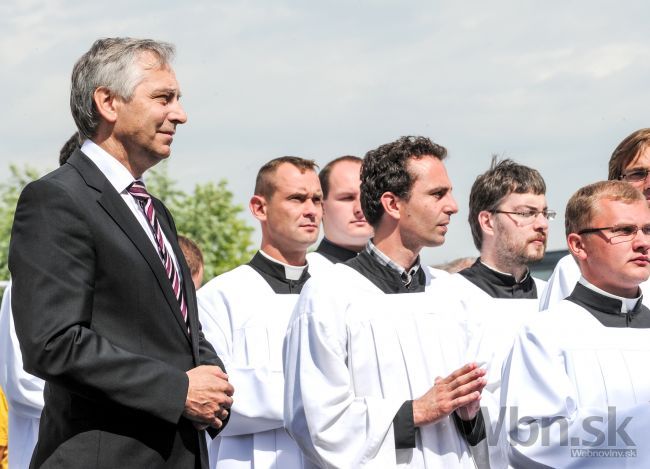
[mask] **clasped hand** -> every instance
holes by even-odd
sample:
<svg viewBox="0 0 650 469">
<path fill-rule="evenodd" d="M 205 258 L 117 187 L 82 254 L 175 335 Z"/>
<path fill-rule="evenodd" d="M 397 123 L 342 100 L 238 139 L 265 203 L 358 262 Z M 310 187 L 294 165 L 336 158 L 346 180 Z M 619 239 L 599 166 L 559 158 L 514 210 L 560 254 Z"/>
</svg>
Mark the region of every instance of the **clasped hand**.
<svg viewBox="0 0 650 469">
<path fill-rule="evenodd" d="M 228 375 L 217 366 L 203 365 L 187 371 L 189 382 L 187 397 L 183 415 L 194 423 L 195 428 L 201 430 L 211 426 L 217 429 L 222 428 L 224 420 L 228 417 L 233 401 L 234 388 L 228 381 Z"/>
<path fill-rule="evenodd" d="M 436 422 L 455 411 L 462 420 L 470 420 L 474 418 L 480 409 L 480 401 L 481 393 L 487 382 L 484 376 L 486 372 L 475 363 L 469 363 L 443 378 L 439 377 L 435 379 L 434 384 L 422 397 L 413 401 L 413 413 L 415 426 L 420 426 Z"/>
</svg>

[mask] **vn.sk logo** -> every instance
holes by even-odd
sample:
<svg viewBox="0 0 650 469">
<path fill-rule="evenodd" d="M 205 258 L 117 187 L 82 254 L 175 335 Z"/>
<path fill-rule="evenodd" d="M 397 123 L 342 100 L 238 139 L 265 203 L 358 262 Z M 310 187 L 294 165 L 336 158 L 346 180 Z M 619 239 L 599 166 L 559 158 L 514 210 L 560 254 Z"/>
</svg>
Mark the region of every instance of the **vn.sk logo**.
<svg viewBox="0 0 650 469">
<path fill-rule="evenodd" d="M 487 433 L 488 444 L 493 445 L 499 444 L 499 435 L 503 429 L 507 413 L 508 419 L 509 439 L 509 445 L 527 447 L 533 446 L 552 447 L 565 447 L 571 450 L 571 457 L 637 457 L 637 445 L 626 429 L 632 420 L 632 416 L 619 417 L 615 406 L 609 406 L 606 415 L 595 415 L 587 416 L 577 421 L 571 422 L 565 417 L 549 417 L 533 418 L 529 416 L 520 417 L 518 407 L 514 406 L 507 409 L 501 408 L 496 426 L 492 428 L 488 424 Z M 487 414 L 488 409 L 482 409 Z"/>
</svg>

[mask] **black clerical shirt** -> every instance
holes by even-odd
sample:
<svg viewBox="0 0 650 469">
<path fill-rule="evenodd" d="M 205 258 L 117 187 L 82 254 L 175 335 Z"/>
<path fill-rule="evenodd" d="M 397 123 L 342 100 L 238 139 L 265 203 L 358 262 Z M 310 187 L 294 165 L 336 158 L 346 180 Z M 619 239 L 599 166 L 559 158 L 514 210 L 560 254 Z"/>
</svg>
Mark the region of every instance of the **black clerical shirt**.
<svg viewBox="0 0 650 469">
<path fill-rule="evenodd" d="M 650 328 L 650 311 L 646 306 L 642 304 L 642 296 L 638 299 L 634 308 L 624 313 L 621 312 L 622 301 L 618 299 L 609 297 L 593 290 L 578 282 L 573 291 L 567 300 L 572 302 L 588 311 L 605 326 L 612 327 Z"/>
<path fill-rule="evenodd" d="M 369 280 L 385 294 L 419 293 L 425 290 L 427 279 L 418 257 L 414 265 L 407 270 L 392 261 L 373 244 L 370 240 L 365 249 L 345 264 L 358 272 Z M 413 400 L 408 400 L 400 407 L 393 420 L 393 424 L 396 449 L 407 449 L 416 447 L 416 429 L 413 418 Z M 475 445 L 485 437 L 485 427 L 481 411 L 472 421 L 462 421 L 455 412 L 451 415 L 462 434 L 471 445 Z"/>
<path fill-rule="evenodd" d="M 426 285 L 426 276 L 424 270 L 419 267 L 419 259 L 415 266 L 411 267 L 409 275 L 405 274 L 405 269 L 399 270 L 392 265 L 384 262 L 378 257 L 370 253 L 369 249 L 365 249 L 354 258 L 344 263 L 355 270 L 368 279 L 383 292 L 387 294 L 412 293 L 424 292 Z"/>
<path fill-rule="evenodd" d="M 357 256 L 357 252 L 350 250 L 335 244 L 324 237 L 315 252 L 320 254 L 333 263 L 338 263 L 345 262 Z"/>
<path fill-rule="evenodd" d="M 520 283 L 516 281 L 514 276 L 496 271 L 482 263 L 479 257 L 473 265 L 459 272 L 459 274 L 492 297 L 494 298 L 517 299 L 535 299 L 538 297 L 536 283 L 528 271 Z"/>
<path fill-rule="evenodd" d="M 307 280 L 310 278 L 307 267 L 305 267 L 299 279 L 295 280 L 287 279 L 286 274 L 285 267 L 278 262 L 274 262 L 266 257 L 258 251 L 248 264 L 252 268 L 263 277 L 276 294 L 299 294 Z"/>
</svg>

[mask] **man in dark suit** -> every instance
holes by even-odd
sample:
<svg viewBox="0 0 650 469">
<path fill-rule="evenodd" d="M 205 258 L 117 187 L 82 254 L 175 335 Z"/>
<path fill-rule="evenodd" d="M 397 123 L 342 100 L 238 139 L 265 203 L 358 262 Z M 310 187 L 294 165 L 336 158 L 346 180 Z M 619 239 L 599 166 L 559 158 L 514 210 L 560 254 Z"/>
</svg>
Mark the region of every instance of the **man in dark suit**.
<svg viewBox="0 0 650 469">
<path fill-rule="evenodd" d="M 62 167 L 26 187 L 18 201 L 11 241 L 9 262 L 13 280 L 12 306 L 26 370 L 46 380 L 45 401 L 38 441 L 31 463 L 32 468 L 206 468 L 204 427 L 223 428 L 232 400 L 233 389 L 212 346 L 203 337 L 197 317 L 195 293 L 188 267 L 179 248 L 173 219 L 163 204 L 149 195 L 140 177 L 145 171 L 170 155 L 175 127 L 188 119 L 179 101 L 180 90 L 170 63 L 175 49 L 170 44 L 146 40 L 121 38 L 99 40 L 77 61 L 72 74 L 71 111 L 84 142 Z"/>
</svg>

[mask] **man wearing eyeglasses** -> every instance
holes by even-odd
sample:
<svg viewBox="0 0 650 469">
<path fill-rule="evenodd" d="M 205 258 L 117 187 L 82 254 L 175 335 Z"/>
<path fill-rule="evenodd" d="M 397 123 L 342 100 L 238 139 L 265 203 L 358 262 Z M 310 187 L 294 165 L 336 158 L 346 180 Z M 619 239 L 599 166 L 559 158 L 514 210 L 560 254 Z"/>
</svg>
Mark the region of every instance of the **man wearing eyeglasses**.
<svg viewBox="0 0 650 469">
<path fill-rule="evenodd" d="M 475 246 L 480 252 L 480 256 L 472 266 L 459 272 L 460 276 L 492 298 L 520 298 L 535 299 L 544 282 L 531 276 L 528 265 L 543 258 L 546 246 L 548 230 L 548 221 L 555 217 L 555 212 L 547 209 L 545 196 L 546 188 L 545 183 L 539 172 L 508 159 L 498 162 L 494 156 L 490 169 L 475 180 L 470 193 L 470 213 L 468 218 Z"/>
<path fill-rule="evenodd" d="M 625 181 L 643 193 L 646 199 L 650 204 L 650 180 L 648 176 L 650 169 L 650 128 L 643 128 L 634 132 L 621 141 L 612 154 L 608 164 L 609 170 L 608 179 Z M 558 262 L 544 290 L 540 296 L 540 309 L 545 309 L 567 297 L 573 289 L 580 276 L 579 268 L 571 255 L 567 255 Z M 642 283 L 641 288 L 645 288 Z"/>
<path fill-rule="evenodd" d="M 498 162 L 494 156 L 489 170 L 479 176 L 471 188 L 469 206 L 469 221 L 475 245 L 480 252 L 480 256 L 473 265 L 450 276 L 436 281 L 435 296 L 437 301 L 444 297 L 460 302 L 469 315 L 472 341 L 470 345 L 469 359 L 486 365 L 487 384 L 483 394 L 482 404 L 485 420 L 490 421 L 496 435 L 500 416 L 499 402 L 501 368 L 518 330 L 528 316 L 538 312 L 538 293 L 543 287 L 544 281 L 531 277 L 528 265 L 544 257 L 548 231 L 548 221 L 554 218 L 555 212 L 547 208 L 545 182 L 538 171 L 508 159 Z M 489 447 L 476 447 L 472 449 L 476 460 L 485 463 L 489 456 L 492 467 L 504 466 L 507 456 L 497 441 L 488 441 Z"/>
<path fill-rule="evenodd" d="M 643 305 L 640 284 L 650 276 L 650 210 L 643 195 L 628 184 L 617 181 L 604 181 L 581 188 L 569 200 L 565 215 L 568 247 L 582 274 L 570 295 L 526 324 L 516 339 L 503 371 L 501 401 L 506 411 L 505 425 L 510 435 L 510 464 L 514 467 L 649 467 L 650 461 L 650 377 L 646 369 L 650 356 L 650 310 Z"/>
</svg>

